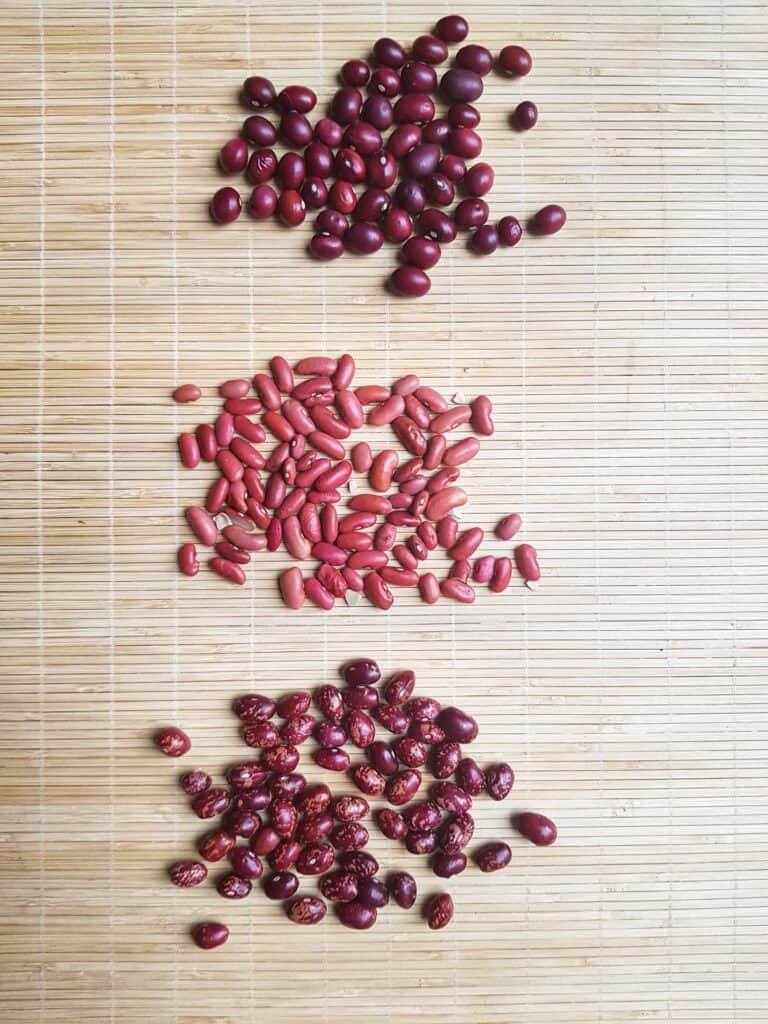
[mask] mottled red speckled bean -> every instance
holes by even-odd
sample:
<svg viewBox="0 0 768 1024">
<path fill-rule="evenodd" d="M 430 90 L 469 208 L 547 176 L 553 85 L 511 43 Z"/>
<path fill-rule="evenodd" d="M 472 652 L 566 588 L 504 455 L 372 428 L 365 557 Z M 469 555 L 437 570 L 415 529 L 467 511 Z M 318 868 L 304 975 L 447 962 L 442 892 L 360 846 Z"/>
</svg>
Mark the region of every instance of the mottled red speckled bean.
<svg viewBox="0 0 768 1024">
<path fill-rule="evenodd" d="M 342 823 L 334 827 L 330 835 L 330 841 L 336 849 L 344 852 L 360 850 L 369 842 L 369 833 L 367 828 L 357 821 Z"/>
<path fill-rule="evenodd" d="M 260 694 L 249 693 L 240 696 L 233 702 L 233 711 L 242 721 L 250 724 L 269 720 L 275 714 L 276 706 L 275 702 L 270 698 Z"/>
<path fill-rule="evenodd" d="M 452 853 L 440 852 L 435 855 L 432 865 L 433 871 L 436 876 L 443 878 L 449 878 L 459 874 L 465 870 L 468 862 L 466 855 L 461 852 Z"/>
<path fill-rule="evenodd" d="M 184 731 L 177 727 L 170 727 L 170 726 L 157 731 L 153 737 L 153 741 L 156 747 L 165 755 L 171 757 L 180 757 L 187 753 L 191 747 L 191 742 L 188 735 Z"/>
<path fill-rule="evenodd" d="M 425 914 L 429 928 L 433 930 L 440 930 L 444 928 L 449 924 L 453 917 L 454 911 L 454 906 L 452 898 L 449 893 L 440 893 L 430 898 L 425 908 Z"/>
<path fill-rule="evenodd" d="M 475 862 L 482 872 L 487 873 L 498 871 L 508 866 L 511 861 L 512 853 L 511 849 L 508 844 L 501 842 L 493 842 L 484 845 L 475 855 Z"/>
<path fill-rule="evenodd" d="M 196 945 L 203 950 L 213 949 L 226 943 L 229 937 L 229 929 L 225 924 L 218 922 L 206 921 L 198 924 L 194 927 L 192 934 Z"/>
<path fill-rule="evenodd" d="M 436 577 L 431 573 L 423 573 L 419 580 L 419 589 L 420 595 L 423 601 L 428 604 L 433 604 L 438 601 L 440 594 L 440 586 Z"/>
<path fill-rule="evenodd" d="M 396 806 L 401 806 L 410 802 L 416 794 L 421 784 L 422 776 L 417 769 L 405 769 L 389 779 L 386 785 L 387 801 Z"/>
<path fill-rule="evenodd" d="M 478 527 L 473 527 L 463 533 L 459 539 L 447 552 L 448 556 L 456 561 L 470 558 L 481 544 L 484 537 L 484 531 Z"/>
<path fill-rule="evenodd" d="M 341 822 L 357 821 L 364 817 L 369 811 L 369 804 L 363 797 L 355 796 L 341 796 L 334 801 L 333 806 L 333 815 Z"/>
<path fill-rule="evenodd" d="M 364 764 L 359 764 L 353 769 L 352 776 L 352 780 L 359 790 L 369 796 L 380 796 L 384 791 L 386 783 L 384 778 L 372 765 Z"/>
<path fill-rule="evenodd" d="M 460 466 L 472 460 L 480 452 L 480 443 L 475 437 L 466 438 L 447 449 L 442 460 L 447 467 L 455 467 Z"/>
<path fill-rule="evenodd" d="M 530 544 L 521 544 L 516 547 L 514 551 L 515 563 L 520 574 L 526 582 L 537 581 L 540 579 L 541 575 L 536 549 Z"/>
<path fill-rule="evenodd" d="M 327 910 L 325 902 L 318 897 L 302 896 L 289 901 L 286 907 L 286 916 L 294 923 L 302 925 L 313 925 L 319 923 L 326 915 Z"/>
<path fill-rule="evenodd" d="M 315 605 L 323 610 L 328 611 L 334 607 L 335 599 L 333 595 L 314 577 L 310 577 L 304 581 L 304 589 L 306 597 Z"/>
<path fill-rule="evenodd" d="M 510 765 L 504 762 L 501 762 L 490 765 L 485 772 L 486 786 L 487 791 L 493 800 L 499 801 L 505 799 L 511 790 L 514 784 L 514 772 Z"/>
<path fill-rule="evenodd" d="M 315 694 L 315 698 L 318 708 L 327 719 L 335 724 L 340 724 L 346 713 L 341 691 L 337 687 L 328 684 L 319 687 Z"/>
<path fill-rule="evenodd" d="M 200 770 L 194 770 L 184 774 L 179 778 L 179 783 L 183 791 L 189 795 L 193 796 L 210 788 L 212 781 L 210 776 L 206 773 Z"/>
<path fill-rule="evenodd" d="M 467 493 L 461 487 L 448 487 L 432 496 L 427 505 L 425 511 L 426 517 L 434 522 L 440 523 L 452 509 L 463 506 L 467 500 Z"/>
<path fill-rule="evenodd" d="M 279 835 L 269 826 L 264 826 L 258 830 L 256 834 L 249 841 L 252 851 L 259 856 L 267 856 L 277 849 L 281 841 Z"/>
<path fill-rule="evenodd" d="M 507 557 L 500 557 L 495 560 L 493 571 L 489 585 L 489 589 L 495 593 L 501 593 L 507 588 L 511 580 L 512 570 L 512 561 Z"/>
<path fill-rule="evenodd" d="M 178 552 L 178 563 L 181 571 L 185 576 L 193 577 L 197 575 L 199 571 L 199 565 L 195 545 L 191 543 L 180 545 Z"/>
<path fill-rule="evenodd" d="M 487 583 L 492 579 L 496 560 L 493 556 L 483 556 L 475 561 L 472 573 L 472 581 L 482 584 Z"/>
<path fill-rule="evenodd" d="M 181 462 L 185 468 L 193 469 L 200 463 L 200 451 L 197 439 L 194 433 L 184 432 L 178 436 L 178 448 Z"/>
<path fill-rule="evenodd" d="M 337 870 L 324 875 L 319 884 L 320 890 L 324 897 L 334 903 L 347 903 L 355 899 L 358 889 L 358 878 L 349 871 Z"/>
<path fill-rule="evenodd" d="M 198 817 L 205 820 L 220 815 L 229 808 L 230 796 L 228 789 L 213 787 L 198 794 L 191 800 L 191 807 Z"/>
<path fill-rule="evenodd" d="M 198 506 L 190 506 L 185 509 L 185 518 L 192 531 L 201 543 L 206 546 L 211 546 L 215 543 L 218 531 L 215 523 L 210 515 L 205 509 Z"/>
<path fill-rule="evenodd" d="M 378 704 L 378 693 L 372 686 L 362 685 L 346 688 L 342 694 L 345 704 L 350 708 L 358 710 L 369 710 L 375 708 Z"/>
<path fill-rule="evenodd" d="M 208 870 L 204 864 L 196 861 L 181 861 L 172 865 L 169 871 L 169 876 L 172 883 L 178 887 L 183 888 L 190 888 L 200 884 L 207 878 Z"/>
</svg>

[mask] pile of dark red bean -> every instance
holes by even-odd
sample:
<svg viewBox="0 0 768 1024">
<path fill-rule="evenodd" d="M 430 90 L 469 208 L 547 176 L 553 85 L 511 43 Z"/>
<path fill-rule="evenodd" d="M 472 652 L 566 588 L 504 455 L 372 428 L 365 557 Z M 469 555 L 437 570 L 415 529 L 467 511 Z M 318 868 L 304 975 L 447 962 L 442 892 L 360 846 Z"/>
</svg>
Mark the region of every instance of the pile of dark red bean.
<svg viewBox="0 0 768 1024">
<path fill-rule="evenodd" d="M 527 50 L 514 44 L 503 47 L 496 62 L 487 47 L 472 44 L 461 47 L 439 82 L 435 67 L 448 60 L 448 44 L 463 42 L 470 31 L 465 18 L 447 15 L 436 24 L 434 34 L 417 37 L 409 52 L 392 38 L 381 38 L 374 43 L 370 60 L 347 60 L 340 72 L 342 84 L 330 103 L 329 117 L 321 117 L 313 127 L 306 115 L 316 107 L 317 95 L 306 86 L 290 85 L 278 93 L 267 78 L 256 76 L 246 79 L 241 94 L 246 107 L 263 111 L 274 108 L 280 117 L 277 126 L 260 113 L 245 120 L 239 137 L 229 140 L 220 151 L 219 167 L 226 174 L 243 173 L 254 188 L 246 208 L 255 219 L 264 220 L 276 214 L 283 224 L 292 228 L 304 222 L 308 210 L 320 210 L 308 251 L 318 260 L 334 260 L 346 251 L 367 255 L 380 249 L 385 240 L 400 246 L 401 265 L 389 277 L 389 288 L 398 295 L 417 297 L 428 293 L 431 283 L 426 271 L 435 266 L 442 255 L 441 245 L 453 242 L 459 230 L 470 230 L 469 247 L 477 255 L 489 255 L 500 245 L 515 246 L 522 238 L 522 226 L 515 216 L 503 216 L 496 226 L 488 223 L 489 208 L 485 198 L 494 184 L 494 169 L 484 161 L 467 167 L 466 160 L 481 156 L 483 142 L 476 129 L 482 117 L 473 103 L 484 93 L 483 79 L 495 66 L 504 76 L 521 77 L 529 73 L 533 62 Z M 226 224 L 238 219 L 242 206 L 239 192 L 224 186 L 211 198 L 210 213 L 215 223 Z M 539 235 L 554 234 L 564 226 L 567 217 L 562 207 L 553 203 L 540 209 L 530 220 L 529 231 Z M 538 120 L 537 106 L 529 100 L 518 104 L 510 120 L 518 132 L 532 128 Z M 446 101 L 445 116 L 438 116 L 433 95 Z M 450 214 L 443 211 L 453 203 L 458 189 L 464 196 Z M 278 139 L 289 149 L 278 158 L 273 148 Z M 280 194 L 268 183 L 274 179 Z"/>
<path fill-rule="evenodd" d="M 297 924 L 316 924 L 326 916 L 326 900 L 334 904 L 339 921 L 351 928 L 365 930 L 375 925 L 378 911 L 392 899 L 407 910 L 417 901 L 417 883 L 409 872 L 397 871 L 381 882 L 378 861 L 364 849 L 371 835 L 362 820 L 372 812 L 367 798 L 383 797 L 389 805 L 373 811 L 373 819 L 385 838 L 402 842 L 409 854 L 432 855 L 431 868 L 437 877 L 448 880 L 469 866 L 465 849 L 474 837 L 473 800 L 486 792 L 494 800 L 505 800 L 514 784 L 514 772 L 506 762 L 491 764 L 483 771 L 472 758 L 463 756 L 461 745 L 471 743 L 479 733 L 476 720 L 456 707 L 444 707 L 431 697 L 414 697 L 415 677 L 411 670 L 397 672 L 376 690 L 381 674 L 377 663 L 360 658 L 341 667 L 346 686 L 323 685 L 313 693 L 320 717 L 309 714 L 313 696 L 309 691 L 292 692 L 277 700 L 251 692 L 233 702 L 247 746 L 261 749 L 260 759 L 238 762 L 226 771 L 227 786 L 213 786 L 210 775 L 200 770 L 186 772 L 179 781 L 198 817 L 206 821 L 225 815 L 196 845 L 202 859 L 180 861 L 170 866 L 170 881 L 182 888 L 194 887 L 208 878 L 207 864 L 229 859 L 229 869 L 216 880 L 217 892 L 226 899 L 245 899 L 264 874 L 263 856 L 272 872 L 261 881 L 267 898 L 283 901 L 287 917 Z M 297 770 L 301 757 L 298 747 L 312 737 L 317 741 L 313 762 L 327 771 L 346 773 L 363 795 L 334 795 L 325 783 L 310 784 Z M 516 831 L 538 846 L 552 845 L 558 833 L 552 820 L 528 810 L 511 818 Z M 493 840 L 472 852 L 480 872 L 493 872 L 509 866 L 513 851 L 507 842 Z M 431 929 L 444 928 L 453 917 L 453 900 L 448 892 L 432 895 L 424 904 L 424 915 Z M 155 746 L 170 757 L 180 757 L 191 748 L 189 737 L 177 727 L 166 727 L 154 735 Z M 225 923 L 206 921 L 193 928 L 194 941 L 204 949 L 224 944 L 230 933 Z M 318 877 L 320 895 L 297 894 L 301 883 Z M 428 772 L 433 776 L 428 798 L 414 802 Z M 365 753 L 366 760 L 353 765 L 346 743 Z M 390 740 L 376 739 L 378 725 L 397 737 Z"/>
<path fill-rule="evenodd" d="M 354 358 L 344 354 L 337 360 L 326 356 L 301 359 L 293 368 L 279 355 L 270 360 L 271 374 L 258 373 L 251 379 L 228 380 L 218 388 L 225 405 L 213 424 L 203 423 L 177 437 L 182 465 L 195 469 L 201 460 L 215 463 L 221 475 L 211 484 L 205 505 L 186 508 L 186 521 L 202 545 L 216 548 L 209 567 L 226 580 L 242 586 L 246 578 L 242 567 L 259 551 L 285 549 L 297 561 L 312 558 L 321 563 L 313 576 L 305 577 L 296 565 L 284 571 L 278 580 L 283 602 L 296 610 L 307 600 L 328 611 L 339 597 L 353 605 L 362 592 L 375 607 L 387 611 L 394 599 L 389 587 L 418 587 L 422 599 L 431 605 L 442 596 L 466 604 L 476 600 L 471 580 L 497 594 L 507 589 L 513 571 L 510 557 L 486 555 L 470 562 L 485 537 L 477 525 L 459 534 L 459 521 L 450 513 L 467 503 L 467 491 L 456 485 L 463 465 L 479 454 L 481 442 L 474 435 L 448 445 L 446 433 L 468 423 L 475 435 L 488 436 L 493 433 L 491 400 L 481 395 L 469 404 L 454 404 L 411 374 L 398 380 L 391 388 L 378 385 L 350 389 L 355 372 Z M 371 426 L 389 425 L 410 458 L 401 465 L 398 451 L 388 447 L 374 456 L 367 442 L 355 443 L 348 460 L 344 441 L 366 422 Z M 535 549 L 528 543 L 514 548 L 515 565 L 529 586 L 541 578 Z M 419 564 L 440 546 L 454 563 L 441 583 L 432 572 L 419 572 Z M 348 512 L 340 518 L 336 510 L 342 487 L 351 487 L 353 470 L 366 475 L 371 492 L 350 494 Z M 196 546 L 185 542 L 178 551 L 181 572 L 192 577 L 199 571 Z M 503 518 L 496 529 L 497 538 L 509 541 L 522 526 L 519 514 Z M 177 387 L 173 397 L 182 404 L 197 400 L 202 393 L 195 384 Z M 254 447 L 267 440 L 267 431 L 276 442 L 267 456 Z M 398 543 L 398 530 L 413 531 Z M 295 384 L 294 372 L 307 378 Z M 261 424 L 249 418 L 260 413 Z"/>
</svg>

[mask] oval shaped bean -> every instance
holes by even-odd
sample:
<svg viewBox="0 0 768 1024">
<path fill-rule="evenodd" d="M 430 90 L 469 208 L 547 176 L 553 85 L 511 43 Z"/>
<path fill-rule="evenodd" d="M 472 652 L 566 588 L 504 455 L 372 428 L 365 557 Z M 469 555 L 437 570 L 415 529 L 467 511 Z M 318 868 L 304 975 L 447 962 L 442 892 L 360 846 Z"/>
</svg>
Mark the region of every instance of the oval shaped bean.
<svg viewBox="0 0 768 1024">
<path fill-rule="evenodd" d="M 215 523 L 210 515 L 205 509 L 198 506 L 190 506 L 185 509 L 185 518 L 192 531 L 202 544 L 209 547 L 214 545 L 218 531 Z"/>
<path fill-rule="evenodd" d="M 464 464 L 470 461 L 477 455 L 480 450 L 480 442 L 475 438 L 466 438 L 447 449 L 442 460 L 447 467 L 456 467 Z"/>
<path fill-rule="evenodd" d="M 340 413 L 346 424 L 352 429 L 357 429 L 362 426 L 365 418 L 363 408 L 354 392 L 347 390 L 341 390 L 336 392 L 335 402 Z"/>
<path fill-rule="evenodd" d="M 473 527 L 463 533 L 460 539 L 449 549 L 447 553 L 449 557 L 457 561 L 468 559 L 475 552 L 482 542 L 484 535 L 484 531 L 478 527 Z"/>
<path fill-rule="evenodd" d="M 537 846 L 547 846 L 552 844 L 556 841 L 558 832 L 555 823 L 545 816 L 534 812 L 525 812 L 516 816 L 514 824 L 519 833 Z"/>
<path fill-rule="evenodd" d="M 423 601 L 428 604 L 434 604 L 439 599 L 440 593 L 440 586 L 436 577 L 431 573 L 423 573 L 419 580 L 419 589 L 420 595 Z"/>
<path fill-rule="evenodd" d="M 181 462 L 184 467 L 191 469 L 196 468 L 200 461 L 200 451 L 197 439 L 194 433 L 184 432 L 178 436 L 178 448 Z"/>
<path fill-rule="evenodd" d="M 495 560 L 492 576 L 489 585 L 489 589 L 495 593 L 501 593 L 507 588 L 510 582 L 512 573 L 512 563 L 510 559 L 506 557 L 500 557 Z"/>
<path fill-rule="evenodd" d="M 491 436 L 494 432 L 494 424 L 492 418 L 492 404 L 490 399 L 486 396 L 478 396 L 471 404 L 471 410 L 470 425 L 472 429 L 476 434 L 484 436 Z"/>
<path fill-rule="evenodd" d="M 304 925 L 312 925 L 320 922 L 326 915 L 327 910 L 325 902 L 318 897 L 303 896 L 291 900 L 286 907 L 286 914 L 293 923 Z"/>
<path fill-rule="evenodd" d="M 513 513 L 500 520 L 495 529 L 495 533 L 496 537 L 502 540 L 508 540 L 515 536 L 519 531 L 522 525 L 522 520 L 519 514 Z"/>
<path fill-rule="evenodd" d="M 394 599 L 387 585 L 378 572 L 372 571 L 367 574 L 364 583 L 364 592 L 371 604 L 382 610 L 388 610 L 391 606 Z"/>
<path fill-rule="evenodd" d="M 526 582 L 537 581 L 540 579 L 541 575 L 536 549 L 530 544 L 521 544 L 516 547 L 514 552 L 515 562 L 518 570 L 520 574 Z"/>
<path fill-rule="evenodd" d="M 493 576 L 496 560 L 493 556 L 484 556 L 476 560 L 472 572 L 472 578 L 474 582 L 483 584 L 489 582 Z"/>
<path fill-rule="evenodd" d="M 475 861 L 482 872 L 487 873 L 498 871 L 508 866 L 511 860 L 512 852 L 508 844 L 501 842 L 493 842 L 485 845 L 475 854 Z"/>
<path fill-rule="evenodd" d="M 443 893 L 433 896 L 428 902 L 426 908 L 426 915 L 429 928 L 433 930 L 439 930 L 444 928 L 449 924 L 452 919 L 454 911 L 454 906 L 452 898 L 449 893 Z"/>
</svg>

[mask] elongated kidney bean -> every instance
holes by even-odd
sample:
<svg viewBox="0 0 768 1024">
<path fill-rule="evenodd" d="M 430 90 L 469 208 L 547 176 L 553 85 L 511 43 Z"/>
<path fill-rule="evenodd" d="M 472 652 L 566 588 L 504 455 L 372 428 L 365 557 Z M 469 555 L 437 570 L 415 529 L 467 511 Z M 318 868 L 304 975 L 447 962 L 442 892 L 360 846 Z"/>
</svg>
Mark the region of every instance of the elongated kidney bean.
<svg viewBox="0 0 768 1024">
<path fill-rule="evenodd" d="M 198 401 L 202 394 L 201 390 L 197 385 L 191 384 L 179 385 L 172 393 L 172 397 L 177 403 L 184 404 Z"/>
<path fill-rule="evenodd" d="M 188 543 L 180 546 L 178 553 L 178 561 L 179 567 L 183 574 L 191 577 L 196 576 L 199 571 L 199 564 L 197 558 L 196 549 L 194 544 Z"/>
<path fill-rule="evenodd" d="M 418 399 L 415 395 L 408 395 L 405 400 L 405 413 L 422 429 L 427 429 L 429 425 L 431 417 L 426 407 Z"/>
<path fill-rule="evenodd" d="M 460 507 L 467 503 L 467 493 L 461 487 L 447 487 L 431 497 L 425 509 L 425 514 L 428 519 L 439 524 L 454 508 Z"/>
<path fill-rule="evenodd" d="M 305 504 L 299 512 L 299 520 L 302 532 L 307 540 L 313 543 L 318 542 L 322 539 L 322 533 L 319 514 L 315 505 L 311 504 Z"/>
<path fill-rule="evenodd" d="M 344 447 L 339 440 L 324 432 L 316 430 L 310 433 L 307 438 L 308 441 L 315 449 L 336 459 L 343 459 L 346 453 Z"/>
<path fill-rule="evenodd" d="M 426 450 L 427 442 L 420 428 L 409 416 L 401 415 L 395 418 L 391 424 L 393 431 L 406 449 L 414 455 L 423 456 Z"/>
<path fill-rule="evenodd" d="M 493 556 L 485 556 L 475 560 L 472 575 L 473 582 L 482 583 L 487 583 L 492 579 L 496 560 Z"/>
<path fill-rule="evenodd" d="M 304 589 L 306 597 L 315 605 L 323 610 L 328 611 L 334 607 L 335 601 L 334 597 L 318 579 L 311 577 L 304 581 Z"/>
<path fill-rule="evenodd" d="M 251 558 L 247 551 L 241 550 L 229 542 L 225 541 L 220 541 L 215 546 L 215 552 L 223 558 L 238 564 L 246 564 L 250 562 Z"/>
<path fill-rule="evenodd" d="M 322 432 L 338 440 L 342 440 L 349 436 L 351 431 L 349 426 L 344 422 L 336 417 L 324 406 L 319 405 L 311 408 L 311 415 L 318 429 Z"/>
<path fill-rule="evenodd" d="M 491 436 L 494 432 L 494 426 L 492 418 L 492 404 L 490 400 L 487 396 L 478 396 L 471 404 L 471 411 L 470 424 L 473 431 L 477 434 L 484 436 Z"/>
<path fill-rule="evenodd" d="M 519 573 L 526 582 L 535 581 L 539 581 L 541 574 L 536 549 L 531 545 L 526 543 L 517 546 L 514 551 L 515 562 Z"/>
<path fill-rule="evenodd" d="M 231 483 L 242 478 L 244 473 L 245 467 L 241 461 L 229 450 L 223 449 L 218 452 L 215 460 L 219 468 Z"/>
<path fill-rule="evenodd" d="M 379 569 L 379 574 L 384 583 L 391 586 L 414 587 L 418 585 L 419 577 L 418 573 L 414 570 L 386 566 Z"/>
<path fill-rule="evenodd" d="M 502 540 L 508 540 L 515 536 L 519 531 L 522 525 L 522 520 L 519 514 L 513 513 L 500 520 L 495 529 L 495 535 Z"/>
<path fill-rule="evenodd" d="M 436 415 L 431 422 L 430 427 L 433 433 L 446 433 L 467 422 L 470 420 L 472 413 L 470 406 L 464 405 L 458 405 Z"/>
<path fill-rule="evenodd" d="M 401 511 L 410 508 L 413 502 L 412 496 L 398 492 L 389 494 L 389 500 L 394 511 Z"/>
<path fill-rule="evenodd" d="M 222 412 L 215 420 L 214 430 L 218 444 L 225 448 L 230 443 L 234 435 L 234 417 L 226 412 Z"/>
<path fill-rule="evenodd" d="M 201 458 L 205 461 L 210 462 L 214 460 L 218 449 L 215 431 L 209 424 L 199 424 L 195 430 L 195 434 Z"/>
<path fill-rule="evenodd" d="M 349 590 L 358 593 L 362 593 L 364 586 L 364 580 L 361 574 L 347 565 L 341 569 L 341 573 L 347 585 Z"/>
<path fill-rule="evenodd" d="M 364 583 L 364 592 L 369 601 L 376 607 L 382 610 L 388 610 L 391 606 L 394 599 L 387 585 L 378 572 L 372 571 L 367 574 Z"/>
<path fill-rule="evenodd" d="M 399 461 L 398 453 L 391 449 L 384 449 L 375 457 L 368 473 L 368 482 L 373 490 L 381 493 L 388 490 L 392 482 L 392 478 Z"/>
<path fill-rule="evenodd" d="M 430 479 L 427 486 L 427 490 L 429 494 L 436 494 L 443 490 L 460 478 L 460 470 L 455 467 L 446 467 L 433 475 Z"/>
<path fill-rule="evenodd" d="M 335 401 L 338 409 L 345 423 L 352 429 L 356 429 L 362 426 L 365 418 L 363 409 L 355 394 L 351 391 L 345 391 L 343 390 L 336 393 Z"/>
<path fill-rule="evenodd" d="M 279 590 L 284 603 L 288 608 L 296 610 L 302 607 L 305 597 L 304 582 L 301 570 L 297 567 L 293 566 L 283 571 L 279 577 Z"/>
<path fill-rule="evenodd" d="M 436 577 L 431 573 L 423 573 L 419 580 L 419 589 L 420 595 L 423 601 L 428 604 L 433 604 L 438 601 L 440 594 L 440 586 Z"/>
<path fill-rule="evenodd" d="M 261 420 L 265 428 L 271 432 L 278 440 L 288 442 L 294 438 L 296 433 L 294 428 L 288 420 L 280 413 L 276 411 L 270 411 L 263 414 Z"/>
<path fill-rule="evenodd" d="M 348 589 L 348 585 L 345 579 L 337 569 L 324 562 L 315 572 L 315 576 L 319 581 L 334 597 L 339 598 L 344 597 Z"/>
<path fill-rule="evenodd" d="M 489 585 L 489 589 L 495 593 L 501 593 L 507 588 L 511 580 L 512 568 L 512 563 L 510 559 L 506 557 L 500 557 L 495 560 L 492 576 Z"/>
<path fill-rule="evenodd" d="M 287 398 L 282 405 L 282 414 L 294 430 L 302 435 L 306 435 L 315 430 L 315 422 L 306 410 L 299 402 L 292 398 Z"/>
<path fill-rule="evenodd" d="M 423 466 L 423 460 L 419 458 L 415 457 L 397 468 L 393 475 L 393 481 L 399 484 L 404 483 L 419 477 Z"/>
<path fill-rule="evenodd" d="M 243 572 L 240 566 L 222 557 L 213 557 L 208 563 L 211 570 L 229 582 L 239 585 L 244 585 L 246 580 Z"/>
<path fill-rule="evenodd" d="M 239 526 L 226 526 L 222 532 L 225 538 L 233 545 L 247 551 L 260 551 L 265 549 L 266 545 L 266 538 L 262 535 L 248 533 Z"/>
<path fill-rule="evenodd" d="M 441 808 L 451 813 L 464 813 L 472 807 L 472 796 L 462 788 L 448 781 L 436 782 L 432 787 L 430 794 L 432 799 Z M 478 768 L 482 785 L 484 790 L 484 777 Z M 458 769 L 461 769 L 462 761 Z"/>
<path fill-rule="evenodd" d="M 242 414 L 249 416 L 261 412 L 263 407 L 261 401 L 257 399 L 242 398 L 244 399 L 230 398 L 225 401 L 224 406 L 225 410 L 233 416 Z"/>
<path fill-rule="evenodd" d="M 477 455 L 480 450 L 480 442 L 475 438 L 466 438 L 446 450 L 443 460 L 446 466 L 460 466 L 470 461 Z"/>
<path fill-rule="evenodd" d="M 458 561 L 471 557 L 480 545 L 484 537 L 484 533 L 482 529 L 478 527 L 473 527 L 463 533 L 460 539 L 447 552 L 448 556 Z"/>
<path fill-rule="evenodd" d="M 426 551 L 428 552 L 438 547 L 438 538 L 435 526 L 432 523 L 424 521 L 417 528 L 416 535 Z M 416 555 L 422 560 L 420 556 Z M 425 558 L 428 556 L 425 554 Z"/>
<path fill-rule="evenodd" d="M 369 411 L 367 418 L 368 424 L 374 426 L 380 426 L 392 423 L 404 410 L 405 405 L 403 397 L 397 394 L 388 396 L 386 400 Z"/>
<path fill-rule="evenodd" d="M 327 770 L 339 772 L 348 770 L 350 763 L 350 758 L 346 751 L 338 748 L 319 748 L 313 755 L 316 763 L 321 767 Z"/>
<path fill-rule="evenodd" d="M 556 841 L 558 832 L 555 823 L 545 816 L 534 812 L 525 812 L 516 816 L 513 821 L 514 826 L 523 836 L 536 845 L 541 846 L 547 846 L 552 844 Z"/>
<path fill-rule="evenodd" d="M 382 551 L 369 551 L 358 551 L 350 555 L 347 563 L 349 567 L 354 570 L 369 569 L 378 569 L 387 564 L 388 559 L 386 553 Z"/>
<path fill-rule="evenodd" d="M 397 527 L 389 523 L 385 523 L 378 528 L 374 536 L 374 548 L 378 551 L 384 552 L 391 549 L 397 537 Z"/>
<path fill-rule="evenodd" d="M 461 603 L 473 603 L 476 597 L 475 592 L 469 584 L 459 579 L 452 578 L 448 578 L 441 583 L 441 594 L 446 597 Z"/>
<path fill-rule="evenodd" d="M 449 572 L 449 578 L 459 580 L 465 583 L 468 581 L 471 574 L 471 565 L 468 560 L 464 559 L 454 561 L 454 562 Z"/>
<path fill-rule="evenodd" d="M 290 365 L 284 357 L 277 355 L 270 360 L 270 370 L 275 383 L 281 392 L 288 394 L 292 392 L 294 385 L 293 373 Z"/>
<path fill-rule="evenodd" d="M 271 474 L 266 486 L 264 504 L 268 509 L 278 509 L 286 497 L 287 490 L 285 482 L 282 476 L 276 471 Z"/>
<path fill-rule="evenodd" d="M 200 450 L 196 436 L 192 433 L 184 432 L 179 435 L 178 440 L 178 447 L 181 461 L 185 468 L 194 468 L 200 463 Z"/>
<path fill-rule="evenodd" d="M 234 416 L 234 427 L 237 432 L 250 441 L 257 443 L 261 443 L 265 441 L 266 437 L 266 433 L 261 425 L 255 423 L 246 416 L 240 415 Z"/>
</svg>

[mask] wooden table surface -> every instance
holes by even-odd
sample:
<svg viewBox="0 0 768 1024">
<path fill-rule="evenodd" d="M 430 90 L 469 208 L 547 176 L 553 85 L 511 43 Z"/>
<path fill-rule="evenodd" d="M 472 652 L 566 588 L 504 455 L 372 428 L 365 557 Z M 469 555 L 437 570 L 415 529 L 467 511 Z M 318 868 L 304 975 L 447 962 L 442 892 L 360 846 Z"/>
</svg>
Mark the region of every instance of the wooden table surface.
<svg viewBox="0 0 768 1024">
<path fill-rule="evenodd" d="M 475 43 L 523 42 L 535 54 L 534 72 L 522 82 L 489 77 L 482 106 L 485 149 L 498 174 L 492 210 L 526 216 L 552 200 L 568 207 L 567 230 L 481 261 L 457 242 L 434 271 L 431 295 L 415 304 L 389 298 L 380 284 L 393 265 L 392 249 L 319 267 L 303 256 L 310 225 L 292 233 L 243 219 L 224 231 L 209 225 L 204 204 L 220 182 L 213 158 L 241 121 L 236 88 L 249 71 L 331 95 L 336 68 L 383 32 L 410 41 L 450 8 L 388 3 L 9 0 L 0 15 L 2 374 L 2 815 L 0 1002 L 8 1024 L 423 1021 L 427 1024 L 626 1024 L 641 1021 L 732 1024 L 766 1020 L 766 841 L 767 383 L 766 338 L 766 23 L 763 3 L 466 1 Z M 471 608 L 399 597 L 388 616 L 366 607 L 287 615 L 275 598 L 279 556 L 263 557 L 242 591 L 206 573 L 191 581 L 176 574 L 175 547 L 188 536 L 179 509 L 200 496 L 211 474 L 178 469 L 174 434 L 214 412 L 219 381 L 260 370 L 272 354 L 355 353 L 360 381 L 379 382 L 413 370 L 448 393 L 493 395 L 498 431 L 466 474 L 472 497 L 464 521 L 488 527 L 515 509 L 540 552 L 545 578 L 535 594 L 516 584 L 503 598 L 482 593 Z M 294 928 L 261 896 L 224 908 L 213 890 L 175 891 L 164 876 L 169 861 L 189 853 L 198 830 L 174 783 L 179 765 L 157 755 L 147 739 L 157 724 L 180 722 L 194 738 L 187 764 L 217 771 L 245 752 L 228 706 L 234 693 L 332 682 L 338 662 L 356 653 L 377 657 L 385 670 L 413 666 L 424 692 L 471 708 L 479 719 L 478 759 L 509 758 L 519 779 L 506 804 L 478 806 L 478 833 L 511 838 L 514 865 L 495 877 L 469 871 L 449 884 L 458 908 L 451 928 L 435 935 L 417 915 L 387 908 L 373 932 L 353 934 L 329 919 L 317 929 Z M 514 837 L 508 819 L 519 808 L 540 808 L 560 823 L 559 843 L 539 850 Z M 196 950 L 187 934 L 193 921 L 221 915 L 232 925 L 230 944 L 211 954 Z M 506 129 L 507 111 L 528 96 L 540 103 L 541 124 L 523 139 Z M 198 381 L 206 395 L 197 408 L 173 406 L 168 393 L 180 381 Z M 387 869 L 415 862 L 378 838 L 371 844 Z M 419 865 L 423 892 L 439 888 Z"/>
</svg>

